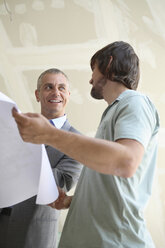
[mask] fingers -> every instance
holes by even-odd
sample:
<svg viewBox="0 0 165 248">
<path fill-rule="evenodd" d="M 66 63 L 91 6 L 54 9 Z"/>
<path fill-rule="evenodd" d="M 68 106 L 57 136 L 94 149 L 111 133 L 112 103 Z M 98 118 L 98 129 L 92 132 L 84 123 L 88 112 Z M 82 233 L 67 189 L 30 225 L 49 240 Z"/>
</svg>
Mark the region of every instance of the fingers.
<svg viewBox="0 0 165 248">
<path fill-rule="evenodd" d="M 59 203 L 59 200 L 57 200 L 47 205 L 55 209 L 62 209 L 58 206 L 60 205 L 61 207 L 61 203 Z"/>
<path fill-rule="evenodd" d="M 28 120 L 28 118 L 25 114 L 19 113 L 18 112 L 14 107 L 12 110 L 12 115 L 17 123 L 19 124 L 26 123 Z"/>
<path fill-rule="evenodd" d="M 29 117 L 31 118 L 36 117 L 40 117 L 41 115 L 37 113 L 25 113 L 27 114 L 20 113 L 17 111 L 15 107 L 13 107 L 12 111 L 12 115 L 15 119 L 16 121 L 21 122 L 26 121 L 30 118 Z"/>
<path fill-rule="evenodd" d="M 62 198 L 66 196 L 66 194 L 64 190 L 59 187 L 58 188 L 59 194 L 59 198 Z"/>
<path fill-rule="evenodd" d="M 47 205 L 53 208 L 55 208 L 55 202 L 53 202 Z"/>
<path fill-rule="evenodd" d="M 28 137 L 27 134 L 27 127 L 30 127 L 30 117 L 28 112 L 28 114 L 18 113 L 18 112 L 14 107 L 12 110 L 12 115 L 14 118 L 17 124 L 18 129 L 21 136 L 23 140 L 23 141 L 28 142 L 29 142 L 30 134 Z"/>
<path fill-rule="evenodd" d="M 18 110 L 14 107 L 13 107 L 12 111 L 13 115 L 14 113 L 18 113 Z"/>
<path fill-rule="evenodd" d="M 57 200 L 47 205 L 53 208 L 59 210 L 67 208 L 65 206 L 65 198 L 68 196 L 66 195 L 61 197 L 60 195 Z"/>
<path fill-rule="evenodd" d="M 27 114 L 19 113 L 14 107 L 12 110 L 12 114 L 17 124 L 19 132 L 22 138 L 25 142 L 30 142 L 36 144 L 41 144 L 46 143 L 44 138 L 45 138 L 48 129 L 47 128 L 48 126 L 52 128 L 52 126 L 49 122 L 43 115 L 36 113 L 25 113 Z"/>
</svg>

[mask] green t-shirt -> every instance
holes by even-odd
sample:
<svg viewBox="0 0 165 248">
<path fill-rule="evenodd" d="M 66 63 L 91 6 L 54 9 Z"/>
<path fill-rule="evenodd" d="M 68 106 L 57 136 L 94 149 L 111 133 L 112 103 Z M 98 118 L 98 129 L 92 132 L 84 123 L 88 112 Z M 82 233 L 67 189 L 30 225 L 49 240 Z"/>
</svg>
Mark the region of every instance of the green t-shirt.
<svg viewBox="0 0 165 248">
<path fill-rule="evenodd" d="M 120 95 L 104 112 L 95 137 L 112 141 L 123 138 L 136 140 L 144 146 L 145 152 L 142 161 L 133 177 L 129 178 L 124 178 L 116 176 L 102 174 L 88 168 L 84 167 L 76 189 L 75 195 L 72 202 L 64 227 L 60 243 L 59 248 L 153 248 L 154 244 L 146 228 L 145 222 L 143 218 L 143 211 L 150 196 L 156 162 L 157 144 L 157 134 L 159 126 L 159 120 L 157 112 L 150 100 L 145 96 L 133 90 L 127 90 Z"/>
</svg>

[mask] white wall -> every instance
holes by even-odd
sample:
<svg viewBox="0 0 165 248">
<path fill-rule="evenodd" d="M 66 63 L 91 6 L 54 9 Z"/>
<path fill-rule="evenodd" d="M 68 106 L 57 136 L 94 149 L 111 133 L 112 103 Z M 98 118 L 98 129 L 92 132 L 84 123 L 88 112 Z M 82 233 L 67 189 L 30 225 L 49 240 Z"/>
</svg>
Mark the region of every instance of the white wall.
<svg viewBox="0 0 165 248">
<path fill-rule="evenodd" d="M 90 86 L 88 82 L 90 78 L 91 73 L 89 65 L 89 61 L 93 53 L 105 45 L 116 40 L 123 40 L 129 42 L 135 49 L 141 60 L 141 77 L 139 89 L 149 95 L 154 102 L 160 114 L 161 127 L 160 138 L 158 163 L 157 164 L 157 174 L 152 196 L 146 211 L 147 222 L 157 248 L 165 248 L 165 167 L 164 163 L 165 143 L 165 117 L 164 113 L 165 103 L 164 67 L 165 53 L 165 27 L 164 29 L 165 17 L 164 13 L 165 7 L 165 0 L 142 0 L 138 1 L 132 0 L 30 0 L 8 0 L 4 1 L 0 0 L 0 90 L 16 101 L 19 107 L 23 111 L 40 111 L 34 97 L 34 92 L 38 75 L 44 70 L 51 67 L 56 67 L 64 70 L 69 77 L 71 82 L 71 99 L 67 110 L 70 121 L 75 127 L 85 134 L 93 136 L 96 130 L 102 112 L 106 105 L 103 101 L 94 101 L 89 95 Z M 85 124 L 84 119 L 90 120 Z M 4 7 L 6 2 L 7 8 Z"/>
</svg>

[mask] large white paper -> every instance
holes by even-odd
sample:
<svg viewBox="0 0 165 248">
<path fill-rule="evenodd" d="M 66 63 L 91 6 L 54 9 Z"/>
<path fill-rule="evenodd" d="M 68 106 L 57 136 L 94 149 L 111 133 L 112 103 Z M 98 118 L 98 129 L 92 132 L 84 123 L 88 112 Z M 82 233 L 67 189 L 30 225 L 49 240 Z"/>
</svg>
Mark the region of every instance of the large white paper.
<svg viewBox="0 0 165 248">
<path fill-rule="evenodd" d="M 21 138 L 15 121 L 12 115 L 11 111 L 14 106 L 18 109 L 15 102 L 14 102 L 4 94 L 0 92 L 0 208 L 11 206 L 15 204 L 25 200 L 35 195 L 37 195 L 36 203 L 41 204 L 48 204 L 56 200 L 58 196 L 58 191 L 47 155 L 44 145 L 37 145 L 29 143 L 24 142 Z"/>
</svg>

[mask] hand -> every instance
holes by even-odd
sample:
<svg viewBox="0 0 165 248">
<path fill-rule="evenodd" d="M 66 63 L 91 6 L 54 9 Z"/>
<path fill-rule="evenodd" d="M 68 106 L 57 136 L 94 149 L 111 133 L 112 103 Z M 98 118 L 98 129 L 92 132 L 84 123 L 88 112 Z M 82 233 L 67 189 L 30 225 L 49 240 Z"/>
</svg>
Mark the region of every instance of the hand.
<svg viewBox="0 0 165 248">
<path fill-rule="evenodd" d="M 12 110 L 12 114 L 15 119 L 16 122 L 21 136 L 24 141 L 33 143 L 38 144 L 46 144 L 46 138 L 48 134 L 49 128 L 50 128 L 51 130 L 52 126 L 46 118 L 40 114 L 30 113 L 25 114 L 19 113 L 17 111 L 14 107 Z"/>
<path fill-rule="evenodd" d="M 57 200 L 50 204 L 48 204 L 48 206 L 52 206 L 51 207 L 59 210 L 64 209 L 70 208 L 69 207 L 70 205 L 72 200 L 72 196 L 67 196 L 66 194 L 62 189 L 58 188 L 59 190 L 59 196 Z"/>
</svg>

